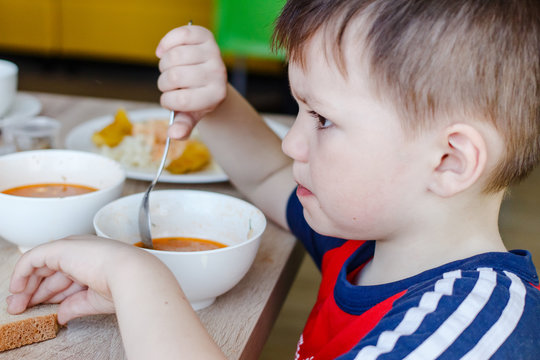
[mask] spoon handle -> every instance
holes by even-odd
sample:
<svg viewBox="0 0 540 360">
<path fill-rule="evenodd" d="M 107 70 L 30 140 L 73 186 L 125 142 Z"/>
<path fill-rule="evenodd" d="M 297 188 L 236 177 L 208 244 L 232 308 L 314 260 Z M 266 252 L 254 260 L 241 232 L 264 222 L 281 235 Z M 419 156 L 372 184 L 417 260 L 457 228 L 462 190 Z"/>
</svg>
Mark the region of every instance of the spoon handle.
<svg viewBox="0 0 540 360">
<path fill-rule="evenodd" d="M 167 136 L 163 154 L 162 157 L 158 170 L 158 171 L 153 181 L 151 186 L 153 187 L 157 182 L 160 175 L 163 170 L 168 152 L 170 144 L 170 138 L 171 137 Z M 175 115 L 175 112 L 172 110 L 170 113 L 169 119 L 168 126 L 169 127 L 173 124 Z"/>
<path fill-rule="evenodd" d="M 158 181 L 159 177 L 163 170 L 167 155 L 170 144 L 170 138 L 171 137 L 167 136 L 163 154 L 158 170 L 155 177 L 150 185 L 147 189 L 143 196 L 142 202 L 139 211 L 139 219 L 138 223 L 140 236 L 144 246 L 151 249 L 153 248 L 151 232 L 151 223 L 149 205 L 149 199 L 150 193 Z M 170 127 L 174 121 L 175 113 L 173 110 L 170 113 L 168 126 Z"/>
<path fill-rule="evenodd" d="M 152 249 L 153 247 L 151 232 L 151 223 L 149 207 L 149 199 L 150 193 L 156 184 L 163 170 L 166 160 L 170 144 L 170 137 L 167 136 L 161 161 L 155 177 L 150 185 L 144 194 L 139 211 L 139 217 L 138 222 L 140 235 L 143 245 L 147 248 Z M 175 115 L 174 110 L 171 110 L 168 125 L 169 128 L 173 124 Z M 191 19 L 187 25 L 192 25 Z"/>
</svg>

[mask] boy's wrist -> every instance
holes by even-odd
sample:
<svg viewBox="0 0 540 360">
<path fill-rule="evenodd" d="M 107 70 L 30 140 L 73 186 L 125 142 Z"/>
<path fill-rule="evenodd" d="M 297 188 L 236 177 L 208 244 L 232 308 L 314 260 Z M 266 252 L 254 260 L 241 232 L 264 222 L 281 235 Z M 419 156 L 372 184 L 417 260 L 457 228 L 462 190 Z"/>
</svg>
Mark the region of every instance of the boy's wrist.
<svg viewBox="0 0 540 360">
<path fill-rule="evenodd" d="M 129 291 L 130 288 L 135 289 L 141 286 L 150 286 L 159 277 L 163 277 L 165 273 L 170 273 L 170 271 L 158 258 L 144 250 L 134 246 L 123 246 L 115 251 L 114 256 L 110 256 L 107 261 L 105 273 L 107 274 L 107 283 L 111 294 L 114 299 L 119 291 Z M 169 275 L 174 279 L 172 273 Z"/>
</svg>

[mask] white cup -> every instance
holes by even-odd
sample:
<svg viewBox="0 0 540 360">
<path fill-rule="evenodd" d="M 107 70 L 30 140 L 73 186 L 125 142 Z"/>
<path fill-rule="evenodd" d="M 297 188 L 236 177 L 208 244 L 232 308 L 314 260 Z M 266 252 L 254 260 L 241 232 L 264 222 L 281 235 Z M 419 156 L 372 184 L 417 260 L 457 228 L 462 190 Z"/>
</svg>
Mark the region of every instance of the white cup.
<svg viewBox="0 0 540 360">
<path fill-rule="evenodd" d="M 0 118 L 6 114 L 10 109 L 14 101 L 17 92 L 18 76 L 18 69 L 17 65 L 9 61 L 0 59 Z"/>
</svg>

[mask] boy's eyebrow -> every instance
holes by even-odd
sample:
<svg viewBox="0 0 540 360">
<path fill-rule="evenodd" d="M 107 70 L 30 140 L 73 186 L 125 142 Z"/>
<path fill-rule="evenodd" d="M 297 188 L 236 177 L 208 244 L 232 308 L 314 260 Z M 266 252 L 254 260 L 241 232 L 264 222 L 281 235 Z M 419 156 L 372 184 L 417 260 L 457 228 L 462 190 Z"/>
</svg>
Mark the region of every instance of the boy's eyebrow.
<svg viewBox="0 0 540 360">
<path fill-rule="evenodd" d="M 299 101 L 305 104 L 308 102 L 302 97 L 295 92 L 292 87 L 290 87 L 290 91 L 293 97 Z"/>
<path fill-rule="evenodd" d="M 312 97 L 308 97 L 304 98 L 304 97 L 296 93 L 292 88 L 290 88 L 292 96 L 295 98 L 299 101 L 305 104 L 321 104 L 321 102 L 317 100 L 318 99 Z"/>
</svg>

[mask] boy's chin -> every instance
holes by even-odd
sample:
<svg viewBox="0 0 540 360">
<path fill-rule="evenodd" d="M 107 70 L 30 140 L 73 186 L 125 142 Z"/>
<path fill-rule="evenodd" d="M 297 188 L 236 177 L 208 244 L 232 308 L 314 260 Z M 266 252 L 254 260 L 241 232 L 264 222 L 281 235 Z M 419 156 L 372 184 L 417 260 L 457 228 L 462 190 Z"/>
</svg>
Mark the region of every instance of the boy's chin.
<svg viewBox="0 0 540 360">
<path fill-rule="evenodd" d="M 343 231 L 344 227 L 344 224 L 332 224 L 328 218 L 316 215 L 314 216 L 304 208 L 304 216 L 306 221 L 313 230 L 318 234 L 325 236 L 349 240 L 371 240 L 375 239 L 373 232 L 358 228 L 349 228 L 348 231 Z"/>
<path fill-rule="evenodd" d="M 321 235 L 333 237 L 337 237 L 335 230 L 328 222 L 327 218 L 322 219 L 321 216 L 313 216 L 304 206 L 303 213 L 306 221 L 311 228 L 317 233 Z"/>
</svg>

